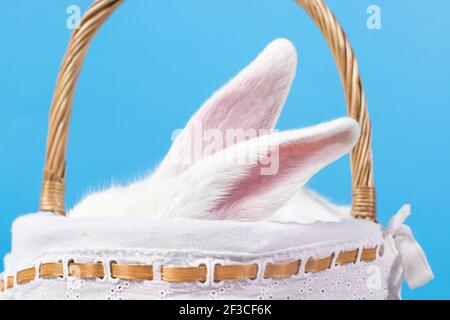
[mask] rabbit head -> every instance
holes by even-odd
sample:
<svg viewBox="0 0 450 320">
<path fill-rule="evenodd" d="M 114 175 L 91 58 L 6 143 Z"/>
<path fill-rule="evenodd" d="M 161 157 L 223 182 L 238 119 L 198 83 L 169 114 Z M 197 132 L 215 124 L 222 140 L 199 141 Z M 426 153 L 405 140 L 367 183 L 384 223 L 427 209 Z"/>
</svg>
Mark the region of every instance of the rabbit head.
<svg viewBox="0 0 450 320">
<path fill-rule="evenodd" d="M 308 195 L 301 189 L 307 181 L 321 169 L 349 152 L 359 138 L 359 127 L 355 120 L 344 118 L 310 128 L 281 132 L 273 132 L 274 127 L 287 97 L 296 72 L 297 54 L 293 45 L 288 40 L 280 39 L 273 42 L 247 67 L 208 100 L 191 119 L 177 136 L 168 154 L 153 174 L 142 180 L 127 186 L 114 187 L 88 196 L 70 211 L 70 216 L 128 216 L 179 217 L 203 219 L 264 220 L 276 215 L 283 216 L 282 208 L 289 204 L 290 199 L 298 199 L 306 205 L 305 212 L 314 200 L 314 194 Z M 302 204 L 296 201 L 294 215 L 301 215 Z"/>
</svg>

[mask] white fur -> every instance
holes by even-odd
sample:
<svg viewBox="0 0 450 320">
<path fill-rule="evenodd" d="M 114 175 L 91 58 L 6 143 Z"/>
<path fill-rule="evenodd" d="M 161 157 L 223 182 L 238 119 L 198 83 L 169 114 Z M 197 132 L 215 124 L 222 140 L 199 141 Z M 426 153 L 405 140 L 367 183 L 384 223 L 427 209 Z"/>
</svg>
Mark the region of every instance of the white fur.
<svg viewBox="0 0 450 320">
<path fill-rule="evenodd" d="M 89 195 L 70 212 L 70 217 L 95 216 L 132 216 L 181 217 L 205 219 L 258 220 L 294 221 L 305 223 L 317 221 L 337 221 L 349 216 L 349 207 L 336 206 L 312 192 L 302 188 L 311 177 L 325 166 L 349 152 L 359 137 L 359 126 L 354 120 L 347 118 L 340 119 L 310 128 L 269 134 L 259 134 L 219 151 L 204 147 L 204 157 L 188 164 L 181 162 L 192 149 L 191 141 L 194 134 L 194 124 L 199 122 L 207 129 L 216 129 L 223 133 L 228 129 L 273 129 L 286 99 L 296 70 L 296 50 L 289 41 L 283 39 L 275 41 L 248 67 L 204 104 L 175 141 L 167 156 L 155 173 L 143 180 L 124 187 L 117 186 Z M 279 169 L 275 175 L 261 175 L 262 162 L 273 164 L 274 159 L 279 160 Z"/>
</svg>

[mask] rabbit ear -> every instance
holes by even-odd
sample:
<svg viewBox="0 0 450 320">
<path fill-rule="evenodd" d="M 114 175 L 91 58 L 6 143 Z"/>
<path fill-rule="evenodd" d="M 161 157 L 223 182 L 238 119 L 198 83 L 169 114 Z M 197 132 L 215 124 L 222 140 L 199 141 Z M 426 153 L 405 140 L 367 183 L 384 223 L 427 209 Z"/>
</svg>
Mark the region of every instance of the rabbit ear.
<svg viewBox="0 0 450 320">
<path fill-rule="evenodd" d="M 360 131 L 357 122 L 349 118 L 344 118 L 310 128 L 278 133 L 264 136 L 240 143 L 195 164 L 178 178 L 181 190 L 173 190 L 176 194 L 171 198 L 173 211 L 191 218 L 213 219 L 250 220 L 263 220 L 272 214 L 281 207 L 316 173 L 324 167 L 349 152 L 358 140 Z"/>
<path fill-rule="evenodd" d="M 226 136 L 226 129 L 240 129 L 247 134 L 243 140 L 266 134 L 274 127 L 287 97 L 296 72 L 297 60 L 296 50 L 292 43 L 284 39 L 278 39 L 273 42 L 247 67 L 226 85 L 212 96 L 199 110 L 188 123 L 184 130 L 177 137 L 170 151 L 159 167 L 156 173 L 166 175 L 177 175 L 181 173 L 197 161 L 235 143 L 237 141 L 224 141 Z M 223 140 L 218 142 L 218 138 Z"/>
</svg>

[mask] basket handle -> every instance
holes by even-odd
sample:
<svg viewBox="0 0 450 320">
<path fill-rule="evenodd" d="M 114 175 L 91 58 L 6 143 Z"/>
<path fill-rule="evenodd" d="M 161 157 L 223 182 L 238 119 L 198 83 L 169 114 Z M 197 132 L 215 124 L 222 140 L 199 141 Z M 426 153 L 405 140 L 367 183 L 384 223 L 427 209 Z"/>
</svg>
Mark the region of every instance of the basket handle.
<svg viewBox="0 0 450 320">
<path fill-rule="evenodd" d="M 65 215 L 64 203 L 66 160 L 66 151 L 73 98 L 78 77 L 86 54 L 90 44 L 96 33 L 111 14 L 125 0 L 95 0 L 83 17 L 80 23 L 80 28 L 75 30 L 72 35 L 59 74 L 51 107 L 47 142 L 46 159 L 40 206 L 41 212 L 52 212 L 58 215 Z M 376 216 L 376 201 L 374 184 L 371 142 L 371 127 L 365 95 L 354 52 L 340 24 L 322 0 L 295 0 L 299 5 L 307 12 L 321 30 L 330 47 L 338 68 L 345 91 L 346 102 L 349 116 L 357 120 L 361 126 L 362 132 L 360 140 L 351 153 L 352 190 L 353 194 L 352 205 L 352 213 L 354 217 L 375 220 Z"/>
</svg>

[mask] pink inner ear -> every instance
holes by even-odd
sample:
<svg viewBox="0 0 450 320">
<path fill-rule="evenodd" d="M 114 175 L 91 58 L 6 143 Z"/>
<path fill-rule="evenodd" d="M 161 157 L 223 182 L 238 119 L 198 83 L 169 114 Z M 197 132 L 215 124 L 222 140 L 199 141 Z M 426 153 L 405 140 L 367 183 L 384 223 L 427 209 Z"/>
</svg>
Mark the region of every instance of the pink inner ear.
<svg viewBox="0 0 450 320">
<path fill-rule="evenodd" d="M 216 130 L 222 135 L 224 149 L 234 144 L 226 139 L 226 130 L 238 129 L 246 132 L 247 140 L 267 133 L 274 127 L 287 96 L 295 74 L 297 60 L 296 51 L 292 44 L 286 40 L 278 40 L 270 44 L 257 59 L 220 90 L 211 97 L 192 118 L 173 144 L 171 149 L 159 168 L 158 173 L 174 175 L 179 175 L 194 163 L 187 164 L 180 160 L 189 157 L 200 161 L 199 156 L 191 154 L 195 148 L 192 148 L 194 138 L 198 142 L 198 126 L 202 129 L 203 133 L 211 129 Z M 218 151 L 210 146 L 216 142 L 207 142 L 203 138 L 201 159 Z"/>
<path fill-rule="evenodd" d="M 250 76 L 241 82 L 233 82 L 229 84 L 224 92 L 221 92 L 208 101 L 192 121 L 202 121 L 204 129 L 217 129 L 223 132 L 228 129 L 240 129 L 245 130 L 252 129 L 259 135 L 260 129 L 271 130 L 278 119 L 281 107 L 285 99 L 287 82 L 285 74 L 273 72 L 260 77 L 256 73 Z"/>
<path fill-rule="evenodd" d="M 259 163 L 249 168 L 248 175 L 241 180 L 233 189 L 228 197 L 218 204 L 214 211 L 219 219 L 252 219 L 257 220 L 266 218 L 280 208 L 316 173 L 323 167 L 343 154 L 343 146 L 349 143 L 352 139 L 350 132 L 342 132 L 333 136 L 313 141 L 295 141 L 282 144 L 279 149 L 279 169 L 276 175 L 260 175 L 262 165 Z"/>
</svg>

